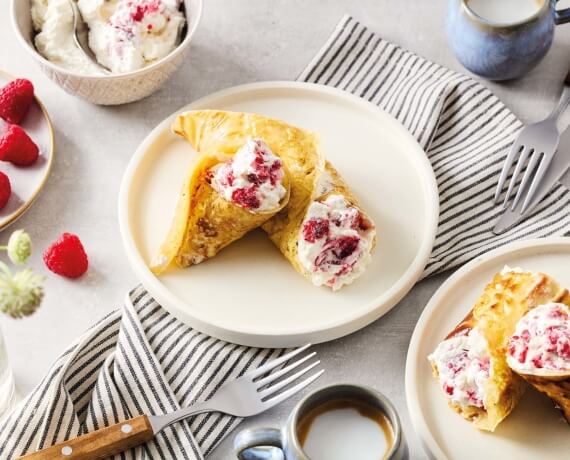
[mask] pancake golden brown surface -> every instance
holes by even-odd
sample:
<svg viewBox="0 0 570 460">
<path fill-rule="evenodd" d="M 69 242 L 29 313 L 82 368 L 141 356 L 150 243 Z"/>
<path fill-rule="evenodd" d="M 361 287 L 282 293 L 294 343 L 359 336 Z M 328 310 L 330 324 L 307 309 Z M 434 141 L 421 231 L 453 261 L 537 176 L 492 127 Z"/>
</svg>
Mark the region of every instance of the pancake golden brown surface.
<svg viewBox="0 0 570 460">
<path fill-rule="evenodd" d="M 548 302 L 568 301 L 568 291 L 560 286 L 554 279 L 545 274 L 507 268 L 495 276 L 464 320 L 455 328 L 429 357 L 433 371 L 447 397 L 450 407 L 472 423 L 477 429 L 494 431 L 500 422 L 506 418 L 516 406 L 525 391 L 526 384 L 507 364 L 507 347 L 518 322 L 529 310 Z"/>
</svg>

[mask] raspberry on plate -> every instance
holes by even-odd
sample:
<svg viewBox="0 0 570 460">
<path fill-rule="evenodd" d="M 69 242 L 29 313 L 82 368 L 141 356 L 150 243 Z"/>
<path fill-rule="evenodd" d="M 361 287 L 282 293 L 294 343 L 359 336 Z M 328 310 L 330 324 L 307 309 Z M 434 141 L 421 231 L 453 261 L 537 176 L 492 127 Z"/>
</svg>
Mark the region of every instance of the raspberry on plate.
<svg viewBox="0 0 570 460">
<path fill-rule="evenodd" d="M 84 274 L 88 268 L 88 258 L 83 246 L 78 236 L 68 233 L 64 233 L 43 253 L 43 259 L 48 269 L 59 275 L 70 278 L 77 278 Z"/>
<path fill-rule="evenodd" d="M 11 186 L 10 181 L 8 177 L 4 172 L 0 172 L 0 209 L 3 209 L 6 205 L 11 195 Z"/>
<path fill-rule="evenodd" d="M 5 161 L 10 162 L 18 166 L 29 166 L 35 162 L 39 155 L 39 150 L 37 146 L 22 128 L 17 125 L 11 124 L 7 124 L 4 130 L 0 135 L 0 161 Z"/>
<path fill-rule="evenodd" d="M 34 88 L 31 82 L 26 79 L 17 79 L 10 82 L 0 89 L 0 117 L 9 123 L 18 124 L 22 121 L 28 112 L 34 97 Z"/>
</svg>

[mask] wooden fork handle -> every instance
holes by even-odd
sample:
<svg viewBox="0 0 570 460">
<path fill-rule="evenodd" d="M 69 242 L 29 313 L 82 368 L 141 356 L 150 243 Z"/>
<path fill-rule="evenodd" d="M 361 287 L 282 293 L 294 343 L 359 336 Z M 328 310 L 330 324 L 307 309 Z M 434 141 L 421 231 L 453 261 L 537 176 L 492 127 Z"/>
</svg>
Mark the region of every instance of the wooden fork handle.
<svg viewBox="0 0 570 460">
<path fill-rule="evenodd" d="M 91 460 L 102 459 L 121 452 L 153 439 L 154 434 L 147 415 L 142 415 L 126 421 L 80 436 L 34 453 L 28 454 L 19 458 L 27 460 Z"/>
</svg>

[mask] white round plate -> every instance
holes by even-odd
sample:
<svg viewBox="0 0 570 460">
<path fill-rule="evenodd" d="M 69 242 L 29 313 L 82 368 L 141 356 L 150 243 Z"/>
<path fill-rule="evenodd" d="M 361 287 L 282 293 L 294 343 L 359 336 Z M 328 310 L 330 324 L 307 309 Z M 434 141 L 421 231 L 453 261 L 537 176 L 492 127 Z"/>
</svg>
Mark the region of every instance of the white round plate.
<svg viewBox="0 0 570 460">
<path fill-rule="evenodd" d="M 570 427 L 548 399 L 532 389 L 528 390 L 517 407 L 499 426 L 494 433 L 480 432 L 448 407 L 446 399 L 433 376 L 427 358 L 437 345 L 468 313 L 492 277 L 506 265 L 547 273 L 552 276 L 563 286 L 570 287 L 570 238 L 552 238 L 514 243 L 493 251 L 474 260 L 455 272 L 435 293 L 421 315 L 411 339 L 406 366 L 406 394 L 408 406 L 414 427 L 428 455 L 437 460 L 503 460 L 507 459 L 528 460 L 558 460 L 568 458 L 570 450 Z"/>
<path fill-rule="evenodd" d="M 0 170 L 9 177 L 12 189 L 12 194 L 6 206 L 0 210 L 0 231 L 14 222 L 26 212 L 37 197 L 46 182 L 51 170 L 54 154 L 54 135 L 50 119 L 44 107 L 36 97 L 26 117 L 20 125 L 39 147 L 40 155 L 37 161 L 29 167 L 19 167 L 6 162 L 0 162 Z M 15 78 L 0 71 L 0 88 Z M 4 121 L 0 119 L 0 132 Z"/>
<path fill-rule="evenodd" d="M 189 172 L 189 164 L 195 154 L 185 140 L 171 133 L 170 126 L 176 114 L 172 115 L 152 131 L 133 156 L 124 177 L 119 198 L 119 219 L 127 255 L 139 279 L 152 295 L 170 312 L 197 329 L 221 339 L 250 346 L 273 347 L 293 346 L 310 341 L 314 343 L 335 339 L 359 329 L 383 315 L 405 295 L 421 275 L 431 250 L 437 225 L 438 209 L 437 187 L 429 162 L 418 144 L 393 118 L 367 102 L 338 90 L 310 84 L 286 82 L 269 82 L 241 86 L 222 91 L 193 103 L 177 112 L 193 109 L 217 109 L 252 112 L 282 119 L 290 123 L 319 133 L 325 153 L 350 185 L 378 227 L 379 241 L 372 262 L 363 276 L 350 285 L 335 293 L 324 287 L 314 287 L 294 270 L 261 230 L 257 230 L 231 245 L 209 261 L 185 270 L 175 269 L 158 278 L 147 269 L 147 264 L 158 249 L 169 227 L 182 183 Z"/>
</svg>

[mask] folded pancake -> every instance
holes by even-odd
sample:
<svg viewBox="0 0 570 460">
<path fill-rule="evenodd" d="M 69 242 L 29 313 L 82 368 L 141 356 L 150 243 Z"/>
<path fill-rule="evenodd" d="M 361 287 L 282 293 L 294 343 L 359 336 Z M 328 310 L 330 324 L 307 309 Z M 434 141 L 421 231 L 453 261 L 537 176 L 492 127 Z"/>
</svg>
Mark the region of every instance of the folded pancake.
<svg viewBox="0 0 570 460">
<path fill-rule="evenodd" d="M 267 232 L 271 239 L 298 272 L 317 286 L 325 285 L 336 291 L 343 286 L 351 283 L 363 273 L 371 258 L 371 253 L 376 243 L 376 230 L 373 221 L 363 210 L 358 200 L 332 165 L 326 160 L 324 167 L 315 178 L 313 189 L 304 188 L 297 192 L 296 207 L 291 204 L 285 209 L 266 222 L 262 227 Z M 295 184 L 292 184 L 292 196 L 294 192 Z"/>
<path fill-rule="evenodd" d="M 516 329 L 509 342 L 507 362 L 511 369 L 541 392 L 550 398 L 561 411 L 566 419 L 570 424 L 570 309 L 567 304 L 567 298 L 565 303 L 550 303 L 539 306 L 529 312 L 518 322 Z"/>
<path fill-rule="evenodd" d="M 151 264 L 151 269 L 158 275 L 168 268 L 173 261 L 180 267 L 187 267 L 201 262 L 216 255 L 221 249 L 259 226 L 285 207 L 288 202 L 290 194 L 290 180 L 282 161 L 261 138 L 243 139 L 242 144 L 235 144 L 235 150 L 200 155 L 183 187 L 169 233 L 158 254 Z"/>
<path fill-rule="evenodd" d="M 569 296 L 568 291 L 560 287 L 558 283 L 548 275 L 516 269 L 512 270 L 507 267 L 501 272 L 497 274 L 487 286 L 470 313 L 445 339 L 428 358 L 432 366 L 433 372 L 448 399 L 449 406 L 481 430 L 494 431 L 498 425 L 514 408 L 522 396 L 526 387 L 524 381 L 507 365 L 507 351 L 510 337 L 514 333 L 517 323 L 530 310 L 544 303 L 565 301 Z"/>
<path fill-rule="evenodd" d="M 283 162 L 290 178 L 290 198 L 286 207 L 262 225 L 270 238 L 297 271 L 316 285 L 326 285 L 335 290 L 351 282 L 361 274 L 370 260 L 376 237 L 375 225 L 362 209 L 357 199 L 330 163 L 324 160 L 315 134 L 280 121 L 255 114 L 209 110 L 188 112 L 178 117 L 172 129 L 183 136 L 200 152 L 208 154 L 231 154 L 249 138 L 262 138 Z"/>
</svg>

